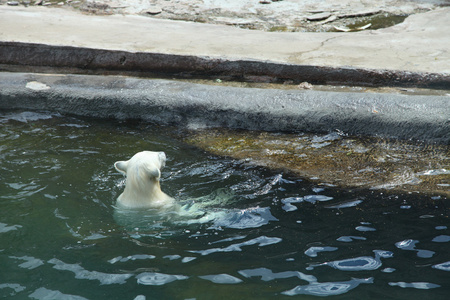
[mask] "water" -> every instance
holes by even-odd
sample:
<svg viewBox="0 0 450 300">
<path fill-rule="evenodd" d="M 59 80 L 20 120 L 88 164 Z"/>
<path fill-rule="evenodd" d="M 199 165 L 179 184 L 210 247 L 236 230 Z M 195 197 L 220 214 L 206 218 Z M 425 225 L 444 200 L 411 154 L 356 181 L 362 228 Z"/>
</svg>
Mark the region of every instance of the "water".
<svg viewBox="0 0 450 300">
<path fill-rule="evenodd" d="M 43 113 L 17 112 L 1 112 L 0 117 L 0 296 L 10 299 L 310 299 L 327 296 L 337 299 L 447 299 L 450 292 L 450 229 L 448 199 L 419 193 L 387 193 L 381 190 L 347 189 L 325 186 L 235 160 L 211 155 L 181 142 L 182 130 L 149 124 L 73 118 Z M 154 211 L 121 212 L 114 208 L 115 200 L 124 188 L 124 177 L 113 168 L 114 161 L 127 159 L 140 150 L 166 151 L 168 162 L 162 173 L 162 190 L 178 200 L 185 210 L 185 215 L 159 214 Z"/>
</svg>

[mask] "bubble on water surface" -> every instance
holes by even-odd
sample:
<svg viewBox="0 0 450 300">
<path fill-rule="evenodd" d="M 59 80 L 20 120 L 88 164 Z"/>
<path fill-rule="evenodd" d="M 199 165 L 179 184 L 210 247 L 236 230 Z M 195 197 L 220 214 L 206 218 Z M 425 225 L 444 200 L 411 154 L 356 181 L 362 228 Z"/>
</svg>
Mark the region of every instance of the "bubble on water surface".
<svg viewBox="0 0 450 300">
<path fill-rule="evenodd" d="M 208 280 L 214 283 L 223 284 L 235 284 L 240 283 L 243 281 L 242 280 L 236 277 L 232 276 L 228 274 L 219 274 L 215 275 L 212 275 L 198 276 L 202 279 Z"/>
<path fill-rule="evenodd" d="M 441 286 L 436 284 L 425 282 L 413 282 L 409 283 L 403 282 L 389 282 L 388 284 L 391 286 L 398 286 L 404 288 L 409 288 L 424 289 L 428 289 L 437 288 Z"/>
<path fill-rule="evenodd" d="M 304 286 L 300 285 L 290 290 L 282 292 L 282 294 L 291 296 L 305 294 L 305 295 L 322 296 L 330 296 L 343 294 L 357 287 L 359 284 L 364 283 L 366 284 L 373 283 L 373 277 L 365 279 L 357 279 L 355 278 L 349 281 L 341 282 L 326 282 L 322 283 L 314 282 Z"/>
<path fill-rule="evenodd" d="M 178 280 L 184 280 L 189 278 L 188 276 L 180 275 L 172 275 L 160 273 L 146 272 L 138 275 L 136 276 L 138 284 L 149 285 L 157 285 L 157 286 L 166 284 Z"/>
<path fill-rule="evenodd" d="M 450 261 L 449 261 L 439 264 L 434 265 L 431 267 L 439 270 L 447 271 L 450 271 Z"/>
</svg>

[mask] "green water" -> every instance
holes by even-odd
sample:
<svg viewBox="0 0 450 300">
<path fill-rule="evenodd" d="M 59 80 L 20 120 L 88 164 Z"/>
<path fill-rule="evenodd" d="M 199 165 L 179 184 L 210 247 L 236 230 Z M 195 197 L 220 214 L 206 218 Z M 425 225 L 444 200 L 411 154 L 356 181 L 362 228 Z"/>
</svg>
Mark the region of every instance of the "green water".
<svg viewBox="0 0 450 300">
<path fill-rule="evenodd" d="M 86 119 L 32 112 L 0 112 L 0 297 L 11 299 L 311 299 L 327 296 L 337 299 L 447 299 L 450 292 L 450 240 L 448 200 L 445 196 L 427 196 L 422 193 L 387 193 L 379 190 L 357 189 L 340 189 L 251 165 L 244 160 L 234 160 L 212 155 L 181 142 L 184 131 L 175 128 L 161 127 L 150 124 Z M 154 211 L 122 212 L 115 209 L 115 199 L 124 189 L 124 177 L 113 168 L 114 161 L 127 159 L 141 150 L 166 151 L 167 166 L 162 172 L 162 189 L 182 204 L 190 215 L 181 217 L 161 215 Z"/>
</svg>

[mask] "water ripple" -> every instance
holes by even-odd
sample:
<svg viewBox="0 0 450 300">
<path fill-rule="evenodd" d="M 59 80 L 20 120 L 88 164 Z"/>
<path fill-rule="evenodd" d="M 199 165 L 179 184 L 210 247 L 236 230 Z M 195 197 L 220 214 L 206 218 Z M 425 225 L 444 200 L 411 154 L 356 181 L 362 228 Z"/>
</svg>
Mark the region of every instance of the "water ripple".
<svg viewBox="0 0 450 300">
<path fill-rule="evenodd" d="M 371 227 L 365 226 L 358 226 L 355 228 L 358 232 L 359 231 L 363 232 L 376 231 L 376 229 Z"/>
<path fill-rule="evenodd" d="M 287 212 L 294 211 L 298 209 L 295 205 L 291 204 L 294 203 L 300 203 L 304 201 L 303 197 L 291 197 L 283 199 L 280 201 L 285 205 L 281 208 Z"/>
<path fill-rule="evenodd" d="M 308 256 L 313 257 L 317 257 L 317 253 L 321 252 L 325 252 L 327 251 L 329 252 L 338 250 L 338 248 L 334 247 L 309 247 L 304 253 Z"/>
<path fill-rule="evenodd" d="M 431 241 L 436 242 L 442 243 L 447 242 L 449 242 L 450 240 L 450 236 L 448 235 L 441 235 L 437 236 Z"/>
<path fill-rule="evenodd" d="M 53 268 L 59 270 L 71 271 L 75 274 L 75 278 L 79 279 L 98 280 L 102 285 L 117 284 L 122 284 L 126 283 L 126 280 L 130 278 L 133 274 L 112 274 L 104 273 L 96 271 L 88 271 L 83 268 L 78 264 L 67 264 L 60 260 L 53 258 L 47 262 L 51 264 L 54 264 Z"/>
<path fill-rule="evenodd" d="M 434 265 L 431 267 L 439 270 L 447 271 L 450 271 L 450 261 L 449 261 L 439 264 Z"/>
<path fill-rule="evenodd" d="M 254 208 L 250 208 L 237 211 L 232 211 L 228 213 L 223 216 L 216 219 L 212 228 L 223 227 L 237 229 L 257 228 L 267 224 L 272 221 L 277 221 L 279 220 L 272 215 L 269 207 L 256 207 Z"/>
<path fill-rule="evenodd" d="M 302 286 L 300 285 L 290 290 L 282 292 L 282 294 L 290 296 L 300 295 L 301 294 L 319 296 L 330 296 L 343 294 L 355 288 L 362 283 L 368 284 L 369 283 L 373 283 L 373 277 L 363 279 L 359 279 L 355 278 L 351 280 L 343 282 L 327 282 L 321 283 L 315 282 L 308 284 L 310 285 Z"/>
<path fill-rule="evenodd" d="M 21 225 L 14 225 L 8 226 L 8 225 L 4 223 L 0 223 L 0 233 L 3 233 L 19 229 L 19 228 L 23 228 L 22 227 Z"/>
<path fill-rule="evenodd" d="M 344 242 L 352 242 L 354 240 L 366 240 L 366 238 L 365 237 L 355 236 L 342 236 L 338 238 L 337 241 Z"/>
<path fill-rule="evenodd" d="M 423 258 L 431 258 L 435 253 L 434 251 L 418 249 L 415 248 L 415 245 L 420 241 L 416 240 L 408 239 L 395 243 L 396 247 L 403 250 L 413 251 L 417 251 L 417 256 Z"/>
<path fill-rule="evenodd" d="M 154 286 L 164 285 L 171 282 L 178 280 L 184 280 L 189 278 L 188 276 L 180 275 L 172 275 L 160 273 L 150 272 L 146 272 L 140 274 L 136 276 L 138 284 L 147 285 L 156 285 Z"/>
<path fill-rule="evenodd" d="M 211 281 L 211 282 L 221 284 L 235 284 L 240 283 L 243 281 L 242 280 L 236 277 L 232 276 L 228 274 L 219 274 L 215 275 L 211 275 L 199 276 L 199 278 Z"/>
<path fill-rule="evenodd" d="M 312 203 L 328 201 L 333 199 L 333 197 L 331 197 L 323 195 L 308 195 L 303 197 L 304 201 Z"/>
<path fill-rule="evenodd" d="M 350 201 L 347 201 L 337 204 L 329 206 L 326 206 L 326 208 L 331 208 L 329 209 L 335 208 L 340 209 L 345 208 L 354 207 L 363 202 L 363 200 L 354 200 Z"/>
<path fill-rule="evenodd" d="M 15 294 L 20 292 L 26 289 L 25 287 L 19 284 L 13 283 L 1 283 L 0 286 L 0 290 L 8 288 L 13 290 L 14 291 L 10 293 L 10 296 L 14 296 Z"/>
<path fill-rule="evenodd" d="M 312 265 L 306 269 L 311 271 L 314 267 L 326 265 L 339 270 L 344 271 L 356 271 L 371 270 L 375 270 L 379 268 L 382 264 L 380 258 L 389 258 L 393 256 L 393 253 L 389 251 L 379 250 L 374 250 L 375 258 L 368 256 L 364 256 L 353 258 L 327 262 L 320 264 Z"/>
<path fill-rule="evenodd" d="M 78 300 L 86 300 L 88 299 L 80 296 L 67 294 L 63 294 L 62 292 L 55 290 L 50 290 L 43 287 L 36 289 L 33 293 L 28 296 L 31 298 L 41 300 L 57 299 Z"/>
<path fill-rule="evenodd" d="M 233 244 L 229 246 L 222 248 L 213 248 L 205 250 L 189 250 L 189 252 L 194 253 L 198 253 L 204 256 L 204 255 L 208 255 L 214 253 L 227 252 L 242 251 L 241 247 L 246 246 L 253 245 L 257 244 L 260 248 L 261 247 L 278 243 L 282 241 L 282 239 L 277 237 L 272 237 L 262 236 L 241 243 Z"/>
<path fill-rule="evenodd" d="M 153 259 L 157 258 L 153 255 L 142 254 L 138 254 L 136 255 L 132 255 L 125 257 L 119 256 L 112 259 L 108 260 L 109 263 L 114 264 L 117 262 L 123 262 L 139 260 Z"/>
<path fill-rule="evenodd" d="M 298 271 L 287 271 L 275 273 L 271 270 L 267 268 L 258 268 L 254 269 L 250 269 L 242 270 L 238 271 L 239 274 L 247 278 L 254 277 L 261 277 L 261 281 L 270 281 L 276 279 L 284 279 L 294 277 L 296 277 L 302 280 L 309 282 L 309 283 L 317 281 L 316 277 L 312 275 L 308 275 Z"/>
<path fill-rule="evenodd" d="M 414 282 L 410 283 L 402 282 L 389 282 L 389 285 L 392 286 L 398 286 L 404 288 L 409 288 L 424 289 L 428 289 L 437 288 L 441 286 L 436 284 L 425 282 Z"/>
<path fill-rule="evenodd" d="M 44 264 L 45 263 L 41 260 L 33 257 L 27 256 L 18 257 L 14 256 L 10 256 L 10 258 L 15 259 L 24 260 L 25 262 L 20 264 L 19 267 L 31 270 L 32 269 L 34 269 Z"/>
</svg>

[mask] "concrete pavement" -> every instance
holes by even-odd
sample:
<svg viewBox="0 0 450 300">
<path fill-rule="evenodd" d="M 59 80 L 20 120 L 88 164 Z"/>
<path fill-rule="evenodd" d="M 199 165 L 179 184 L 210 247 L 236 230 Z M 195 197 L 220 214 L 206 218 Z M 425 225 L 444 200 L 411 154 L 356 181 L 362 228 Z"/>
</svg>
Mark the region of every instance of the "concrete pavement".
<svg viewBox="0 0 450 300">
<path fill-rule="evenodd" d="M 38 7 L 16 7 L 0 6 L 0 62 L 3 70 L 10 70 L 22 65 L 22 70 L 40 70 L 50 67 L 60 71 L 82 73 L 111 71 L 122 74 L 127 72 L 183 74 L 191 74 L 203 76 L 227 76 L 244 79 L 249 76 L 265 76 L 282 80 L 305 81 L 324 84 L 389 85 L 450 88 L 450 39 L 447 32 L 450 27 L 450 8 L 446 7 L 408 17 L 403 23 L 385 29 L 338 33 L 334 32 L 267 32 L 247 30 L 228 26 L 158 19 L 135 15 L 119 15 L 97 16 L 83 14 L 73 10 Z"/>
</svg>

